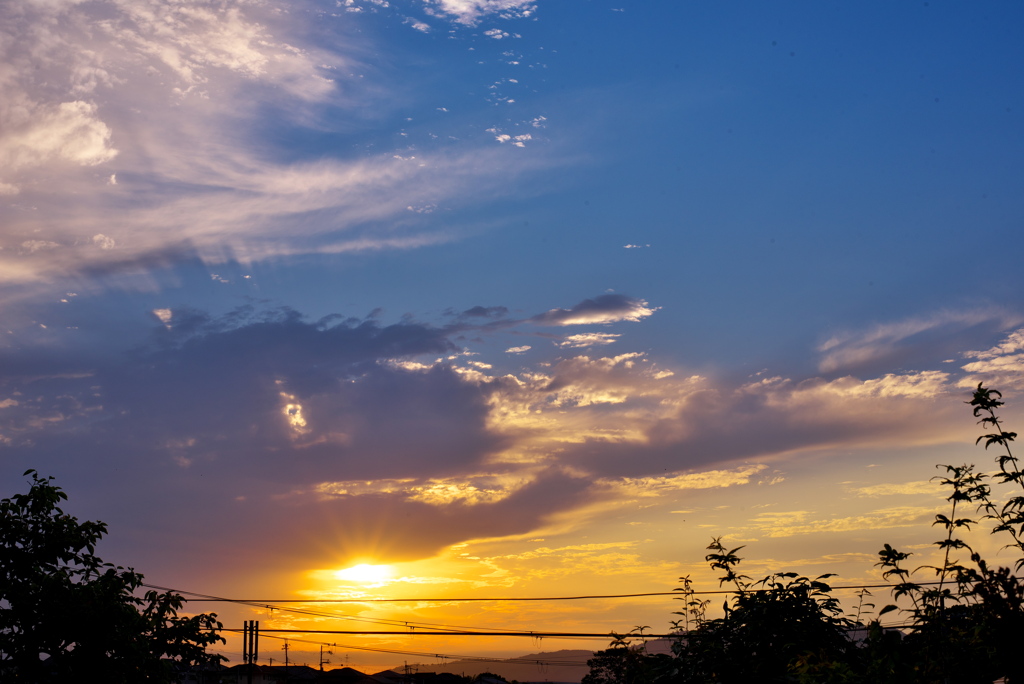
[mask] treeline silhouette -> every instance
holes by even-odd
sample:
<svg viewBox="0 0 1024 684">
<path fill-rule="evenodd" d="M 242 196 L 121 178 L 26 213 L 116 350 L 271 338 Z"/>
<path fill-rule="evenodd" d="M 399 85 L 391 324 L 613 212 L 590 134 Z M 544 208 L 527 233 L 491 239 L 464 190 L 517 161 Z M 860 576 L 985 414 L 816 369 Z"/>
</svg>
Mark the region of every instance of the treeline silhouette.
<svg viewBox="0 0 1024 684">
<path fill-rule="evenodd" d="M 1009 683 L 1024 682 L 1024 662 L 1019 653 L 1024 637 L 1024 596 L 1021 579 L 1013 574 L 1024 566 L 1024 475 L 1011 447 L 1017 433 L 1005 431 L 995 410 L 1003 405 L 1001 392 L 978 385 L 969 403 L 986 432 L 975 442 L 996 448 L 995 471 L 979 473 L 973 465 L 938 465 L 943 474 L 937 478 L 948 491 L 949 510 L 936 514 L 933 524 L 943 532 L 935 544 L 941 551 L 941 563 L 909 569 L 910 554 L 885 544 L 879 552 L 877 565 L 890 585 L 894 602 L 875 612 L 867 588 L 859 592 L 855 612 L 845 615 L 828 582 L 831 573 L 812 578 L 781 571 L 755 581 L 740 571 L 742 547 L 727 549 L 718 538 L 712 540 L 705 560 L 720 573 L 720 586 L 730 585 L 734 593 L 725 601 L 723 617 L 711 619 L 706 614 L 711 601 L 694 590 L 689 576 L 680 578 L 680 597 L 686 605 L 673 623 L 679 631 L 669 654 L 648 654 L 643 646 L 644 626 L 614 638 L 611 647 L 594 655 L 582 684 L 735 684 L 796 682 L 810 684 L 990 684 L 1000 678 Z M 981 522 L 987 523 L 1015 554 L 1013 568 L 991 566 L 960 534 Z M 992 483 L 1013 485 L 1016 493 L 1003 503 L 993 500 Z M 882 627 L 881 616 L 900 611 L 906 620 L 900 629 Z M 921 574 L 932 575 L 932 582 L 914 581 Z"/>
</svg>

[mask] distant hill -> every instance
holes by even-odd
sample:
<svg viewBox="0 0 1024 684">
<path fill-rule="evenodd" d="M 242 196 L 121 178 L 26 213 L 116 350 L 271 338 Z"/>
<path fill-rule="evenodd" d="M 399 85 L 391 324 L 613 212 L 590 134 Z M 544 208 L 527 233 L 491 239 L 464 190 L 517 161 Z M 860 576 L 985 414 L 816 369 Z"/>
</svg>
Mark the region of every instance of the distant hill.
<svg viewBox="0 0 1024 684">
<path fill-rule="evenodd" d="M 473 676 L 486 672 L 495 673 L 510 681 L 533 682 L 579 683 L 589 670 L 585 662 L 593 656 L 593 650 L 559 650 L 552 652 L 541 652 L 496 662 L 484 662 L 468 660 L 412 664 L 408 666 L 418 672 L 444 672 L 469 676 Z M 671 641 L 667 639 L 655 639 L 648 642 L 647 647 L 651 653 L 669 653 Z M 400 671 L 402 667 L 395 667 L 395 671 Z"/>
<path fill-rule="evenodd" d="M 419 672 L 445 672 L 462 675 L 473 676 L 486 672 L 497 674 L 510 681 L 515 680 L 522 682 L 553 682 L 578 683 L 590 671 L 585 662 L 593 656 L 593 652 L 589 650 L 558 650 L 560 651 L 536 653 L 496 662 L 483 662 L 471 660 L 410 664 L 409 667 Z M 402 668 L 393 668 L 399 672 Z"/>
</svg>

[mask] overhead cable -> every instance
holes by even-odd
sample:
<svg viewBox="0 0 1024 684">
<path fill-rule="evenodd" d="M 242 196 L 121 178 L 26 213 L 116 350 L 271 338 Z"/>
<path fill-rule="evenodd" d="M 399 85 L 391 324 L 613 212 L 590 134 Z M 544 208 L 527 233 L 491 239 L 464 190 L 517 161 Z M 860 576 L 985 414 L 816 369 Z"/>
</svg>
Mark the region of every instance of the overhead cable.
<svg viewBox="0 0 1024 684">
<path fill-rule="evenodd" d="M 678 589 L 668 592 L 652 592 L 625 594 L 606 594 L 536 597 L 445 597 L 423 598 L 341 598 L 279 599 L 240 599 L 217 597 L 179 590 L 143 585 L 148 587 L 200 597 L 185 600 L 197 602 L 220 602 L 264 604 L 278 604 L 301 603 L 307 604 L 330 603 L 436 603 L 560 601 L 613 599 L 665 596 L 673 596 L 677 598 L 693 595 L 718 595 L 778 591 L 774 588 L 748 588 L 743 590 L 731 589 L 696 591 L 683 591 Z M 830 586 L 831 590 L 836 591 L 856 589 L 893 588 L 893 584 L 872 584 L 868 585 L 850 585 Z M 944 582 L 935 581 L 914 583 L 920 586 L 940 585 Z M 353 616 L 349 619 L 362 619 Z M 1024 581 L 1024 577 L 1017 580 Z M 949 584 L 948 580 L 943 584 Z"/>
</svg>

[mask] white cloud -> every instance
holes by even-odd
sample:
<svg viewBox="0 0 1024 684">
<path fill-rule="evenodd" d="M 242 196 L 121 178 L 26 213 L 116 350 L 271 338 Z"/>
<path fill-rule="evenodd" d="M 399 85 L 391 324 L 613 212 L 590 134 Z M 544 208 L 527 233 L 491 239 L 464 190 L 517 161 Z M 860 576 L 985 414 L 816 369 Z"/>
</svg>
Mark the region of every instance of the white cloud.
<svg viewBox="0 0 1024 684">
<path fill-rule="evenodd" d="M 495 14 L 505 18 L 522 17 L 527 17 L 535 13 L 535 0 L 423 0 L 428 8 L 434 8 L 441 13 L 454 17 L 457 22 L 472 26 L 482 17 Z"/>
<path fill-rule="evenodd" d="M 97 105 L 83 101 L 64 102 L 56 105 L 45 105 L 33 101 L 23 94 L 19 98 L 16 93 L 14 99 L 0 105 L 0 172 L 10 179 L 23 169 L 55 161 L 66 162 L 82 166 L 93 166 L 112 160 L 118 153 L 110 144 L 112 132 L 110 128 L 96 116 Z"/>
<path fill-rule="evenodd" d="M 95 234 L 92 239 L 93 244 L 97 246 L 101 249 L 107 250 L 114 249 L 116 245 L 115 240 L 103 234 Z"/>
<path fill-rule="evenodd" d="M 506 353 L 514 354 L 518 354 L 526 352 L 532 348 L 530 345 L 525 345 L 521 346 L 511 347 L 506 349 Z"/>
<path fill-rule="evenodd" d="M 40 240 L 29 240 L 21 243 L 21 248 L 29 253 L 33 253 L 42 250 L 47 250 L 56 248 L 60 246 L 58 243 L 50 241 Z"/>
<path fill-rule="evenodd" d="M 1003 342 L 987 350 L 981 351 L 968 351 L 963 354 L 968 358 L 976 358 L 983 361 L 990 360 L 1018 353 L 1024 351 L 1024 329 L 1019 329 L 1008 334 Z"/>
<path fill-rule="evenodd" d="M 592 346 L 606 345 L 614 343 L 621 335 L 610 333 L 598 333 L 586 333 L 569 336 L 560 342 L 556 345 L 563 348 L 580 348 Z"/>
<path fill-rule="evenodd" d="M 949 391 L 949 374 L 941 371 L 924 371 L 916 373 L 902 374 L 887 374 L 882 377 L 862 381 L 851 377 L 840 378 L 830 382 L 818 384 L 810 383 L 792 392 L 796 396 L 804 394 L 822 395 L 826 394 L 859 399 L 890 397 L 921 398 L 934 398 Z"/>
<path fill-rule="evenodd" d="M 983 382 L 997 384 L 1001 387 L 1018 387 L 1024 384 L 1024 329 L 1018 329 L 1007 335 L 1003 342 L 987 350 L 965 352 L 962 356 L 976 360 L 963 364 L 962 369 L 971 375 L 961 380 L 960 386 L 971 387 Z"/>
<path fill-rule="evenodd" d="M 272 81 L 291 95 L 308 99 L 322 97 L 330 86 L 314 78 L 315 70 L 309 54 L 274 38 L 263 25 L 244 12 L 254 7 L 242 2 L 227 2 L 217 7 L 203 2 L 187 1 L 171 4 L 155 0 L 139 1 L 113 0 L 119 12 L 116 20 L 105 24 L 111 38 L 122 46 L 141 56 L 149 57 L 159 66 L 169 70 L 180 79 L 179 92 L 186 93 L 191 86 L 203 86 L 215 78 L 213 70 L 222 69 L 247 77 Z"/>
</svg>

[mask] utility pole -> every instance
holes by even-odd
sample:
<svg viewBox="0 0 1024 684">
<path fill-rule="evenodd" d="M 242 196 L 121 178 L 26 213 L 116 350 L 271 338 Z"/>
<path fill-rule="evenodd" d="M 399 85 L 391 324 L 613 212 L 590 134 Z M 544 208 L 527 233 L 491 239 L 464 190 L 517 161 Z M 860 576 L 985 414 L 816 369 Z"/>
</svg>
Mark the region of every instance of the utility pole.
<svg viewBox="0 0 1024 684">
<path fill-rule="evenodd" d="M 243 628 L 243 662 L 246 666 L 247 674 L 247 684 L 252 684 L 253 678 L 253 670 L 255 669 L 258 659 L 258 637 L 259 625 L 258 621 L 245 621 Z"/>
<path fill-rule="evenodd" d="M 287 669 L 289 665 L 289 645 L 287 639 L 286 639 L 282 649 L 285 653 L 285 664 L 286 672 L 287 674 Z"/>
<path fill-rule="evenodd" d="M 330 664 L 331 661 L 329 659 L 325 660 L 324 657 L 324 646 L 322 643 L 320 646 L 320 662 L 319 667 L 320 671 L 324 671 L 324 663 Z M 330 655 L 334 655 L 332 651 L 329 650 L 325 652 Z"/>
</svg>

